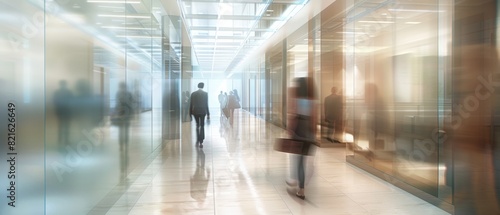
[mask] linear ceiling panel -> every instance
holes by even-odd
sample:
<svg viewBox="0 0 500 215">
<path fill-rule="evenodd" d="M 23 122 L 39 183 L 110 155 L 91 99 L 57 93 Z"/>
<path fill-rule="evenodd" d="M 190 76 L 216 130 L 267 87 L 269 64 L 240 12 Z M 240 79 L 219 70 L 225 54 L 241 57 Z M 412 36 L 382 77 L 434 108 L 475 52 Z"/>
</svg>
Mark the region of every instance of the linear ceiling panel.
<svg viewBox="0 0 500 215">
<path fill-rule="evenodd" d="M 181 7 L 181 13 L 186 25 L 187 31 L 192 42 L 192 47 L 201 71 L 206 72 L 228 72 L 232 69 L 247 55 L 257 47 L 264 41 L 270 37 L 306 4 L 309 0 L 195 0 L 178 0 Z"/>
</svg>

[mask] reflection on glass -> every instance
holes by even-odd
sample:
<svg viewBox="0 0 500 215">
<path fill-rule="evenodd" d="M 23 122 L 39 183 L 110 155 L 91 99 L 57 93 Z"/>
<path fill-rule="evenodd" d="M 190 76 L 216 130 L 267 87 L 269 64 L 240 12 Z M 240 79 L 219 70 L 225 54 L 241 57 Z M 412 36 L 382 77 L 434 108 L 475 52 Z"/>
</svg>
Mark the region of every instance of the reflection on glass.
<svg viewBox="0 0 500 215">
<path fill-rule="evenodd" d="M 268 117 L 270 121 L 276 125 L 280 126 L 284 126 L 286 122 L 286 114 L 283 107 L 283 80 L 285 77 L 285 72 L 286 70 L 283 66 L 283 57 L 285 53 L 283 51 L 283 43 L 281 42 L 276 45 L 270 52 L 266 53 L 266 57 L 269 61 L 268 65 L 270 73 L 269 87 L 270 95 L 269 109 Z"/>
<path fill-rule="evenodd" d="M 358 5 L 349 12 L 348 17 L 352 17 L 352 22 L 346 25 L 343 32 L 346 42 L 346 106 L 354 140 L 352 147 L 355 159 L 383 172 L 391 175 L 417 188 L 437 197 L 439 188 L 447 186 L 440 178 L 438 142 L 431 137 L 443 127 L 442 118 L 439 114 L 438 101 L 444 97 L 437 84 L 445 81 L 437 74 L 445 72 L 440 66 L 445 64 L 445 58 L 439 58 L 438 48 L 447 43 L 446 39 L 440 41 L 436 39 L 440 34 L 439 23 L 438 3 L 432 3 L 420 7 L 404 1 L 396 1 L 396 3 L 373 7 L 367 3 Z"/>
</svg>

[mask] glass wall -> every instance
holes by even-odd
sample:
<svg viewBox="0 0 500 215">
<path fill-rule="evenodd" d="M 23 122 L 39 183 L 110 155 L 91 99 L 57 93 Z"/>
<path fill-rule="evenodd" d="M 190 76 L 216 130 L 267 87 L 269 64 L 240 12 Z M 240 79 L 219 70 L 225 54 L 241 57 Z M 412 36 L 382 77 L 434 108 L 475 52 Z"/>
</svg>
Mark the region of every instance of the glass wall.
<svg viewBox="0 0 500 215">
<path fill-rule="evenodd" d="M 286 85 L 286 66 L 285 62 L 286 51 L 284 51 L 284 47 L 286 47 L 286 42 L 280 42 L 270 49 L 266 54 L 266 67 L 269 72 L 269 105 L 267 110 L 268 118 L 267 116 L 268 121 L 278 126 L 284 127 L 286 122 L 286 112 L 284 102 L 285 102 L 284 97 L 286 95 L 283 90 Z"/>
<path fill-rule="evenodd" d="M 347 90 L 345 83 L 345 71 L 344 67 L 346 62 L 345 56 L 344 39 L 344 33 L 345 1 L 336 1 L 333 5 L 325 9 L 316 19 L 319 24 L 315 24 L 314 30 L 316 43 L 314 52 L 316 68 L 316 73 L 319 77 L 319 93 L 321 113 L 320 126 L 321 126 L 320 133 L 320 145 L 341 147 L 345 145 L 339 143 L 352 143 L 352 130 L 346 130 L 346 119 L 351 118 L 351 113 L 346 112 L 345 103 L 345 93 Z"/>
<path fill-rule="evenodd" d="M 0 32 L 0 89 L 0 156 L 2 160 L 0 167 L 2 174 L 0 178 L 0 193 L 2 197 L 0 201 L 0 214 L 34 214 L 44 211 L 44 152 L 45 95 L 50 93 L 43 90 L 46 85 L 44 81 L 45 75 L 43 71 L 45 66 L 44 59 L 44 23 L 45 15 L 42 9 L 44 1 L 15 1 L 1 0 L 0 5 L 0 21 L 1 25 Z"/>
<path fill-rule="evenodd" d="M 151 154 L 163 144 L 161 126 L 163 103 L 162 88 L 165 76 L 164 55 L 161 51 L 164 37 L 176 37 L 176 44 L 180 47 L 179 30 L 170 35 L 164 35 L 162 18 L 167 16 L 159 0 L 125 1 L 58 1 L 29 0 L 25 1 L 0 1 L 2 31 L 0 35 L 2 41 L 0 72 L 1 128 L 6 132 L 0 132 L 1 139 L 8 140 L 1 148 L 2 157 L 7 156 L 11 162 L 1 162 L 1 171 L 10 172 L 8 176 L 0 178 L 1 187 L 6 187 L 2 193 L 9 197 L 1 200 L 0 214 L 38 214 L 44 212 L 48 214 L 81 214 L 104 213 L 119 200 L 116 186 L 129 186 L 123 183 L 135 181 L 138 171 L 144 170 L 138 166 L 147 161 Z"/>
<path fill-rule="evenodd" d="M 252 61 L 248 66 L 244 68 L 244 72 L 237 76 L 243 77 L 243 91 L 241 96 L 243 108 L 247 110 L 251 113 L 263 119 L 265 118 L 266 104 L 266 99 L 268 99 L 266 93 L 266 85 L 267 83 L 265 65 L 265 57 L 259 57 Z"/>
<path fill-rule="evenodd" d="M 396 178 L 426 193 L 450 202 L 450 185 L 446 183 L 447 178 L 444 171 L 450 166 L 444 166 L 442 160 L 446 152 L 440 147 L 442 143 L 441 132 L 445 124 L 443 112 L 448 111 L 451 105 L 445 94 L 445 86 L 449 86 L 450 80 L 446 73 L 450 68 L 451 31 L 450 20 L 452 13 L 448 5 L 442 1 L 425 1 L 425 4 L 417 4 L 407 1 L 387 1 L 383 3 L 372 1 L 353 2 L 352 9 L 348 10 L 347 22 L 343 30 L 345 41 L 346 64 L 345 71 L 345 93 L 348 130 L 353 132 L 354 141 L 349 146 L 351 156 L 357 161 Z M 440 190 L 444 191 L 440 197 Z"/>
<path fill-rule="evenodd" d="M 499 57 L 498 53 L 499 47 L 498 39 L 499 21 L 498 1 L 490 0 L 483 1 L 479 4 L 475 1 L 467 0 L 453 3 L 453 33 L 452 64 L 453 70 L 451 70 L 452 88 L 447 95 L 452 101 L 451 112 L 447 114 L 449 121 L 445 131 L 448 137 L 444 144 L 453 149 L 453 162 L 446 163 L 447 167 L 451 166 L 454 170 L 444 176 L 452 176 L 453 192 L 453 198 L 456 214 L 500 214 L 500 176 L 499 153 L 500 145 L 498 119 L 499 101 Z"/>
</svg>

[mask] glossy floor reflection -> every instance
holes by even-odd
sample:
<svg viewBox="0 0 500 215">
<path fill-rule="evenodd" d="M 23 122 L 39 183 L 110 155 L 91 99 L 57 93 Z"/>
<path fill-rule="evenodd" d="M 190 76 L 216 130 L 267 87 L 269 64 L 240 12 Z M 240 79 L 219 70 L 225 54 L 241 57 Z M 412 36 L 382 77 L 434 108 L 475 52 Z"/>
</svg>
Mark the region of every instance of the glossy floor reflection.
<svg viewBox="0 0 500 215">
<path fill-rule="evenodd" d="M 289 166 L 292 160 L 288 154 L 277 152 L 272 149 L 275 138 L 285 135 L 283 130 L 251 115 L 244 111 L 238 109 L 232 126 L 224 120 L 219 119 L 219 113 L 213 113 L 211 122 L 206 127 L 206 138 L 203 149 L 196 148 L 194 141 L 194 122 L 183 122 L 182 139 L 166 142 L 163 150 L 145 161 L 144 165 L 137 167 L 119 187 L 115 188 L 121 196 L 114 196 L 118 199 L 108 208 L 101 210 L 113 215 L 130 214 L 215 214 L 220 215 L 251 214 L 302 214 L 313 215 L 317 214 L 340 215 L 401 215 L 412 214 L 443 215 L 448 213 L 426 202 L 356 168 L 345 162 L 345 149 L 341 147 L 329 148 L 319 148 L 309 167 L 310 179 L 306 186 L 306 200 L 302 200 L 294 196 L 294 189 L 285 185 L 285 180 L 290 174 Z"/>
</svg>

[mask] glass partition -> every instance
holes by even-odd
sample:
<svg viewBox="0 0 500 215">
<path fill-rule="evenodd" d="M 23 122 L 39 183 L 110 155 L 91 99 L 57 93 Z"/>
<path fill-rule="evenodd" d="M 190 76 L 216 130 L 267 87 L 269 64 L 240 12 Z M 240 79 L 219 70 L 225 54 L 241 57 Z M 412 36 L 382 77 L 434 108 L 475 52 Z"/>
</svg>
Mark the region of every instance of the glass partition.
<svg viewBox="0 0 500 215">
<path fill-rule="evenodd" d="M 0 214 L 103 214 L 119 200 L 115 196 L 120 196 L 127 186 L 124 182 L 135 181 L 140 164 L 144 163 L 154 150 L 161 146 L 161 124 L 163 64 L 161 20 L 166 14 L 160 0 L 122 1 L 59 1 L 25 0 L 21 1 L 0 1 L 2 45 L 0 71 L 0 121 L 0 128 L 9 133 L 0 132 L 0 137 L 5 140 L 13 139 L 1 147 L 2 157 L 8 156 L 12 162 L 2 162 L 1 170 L 15 170 L 6 177 L 0 178 L 1 187 L 9 186 L 1 203 L 10 207 L 0 207 Z M 178 31 L 167 37 L 176 37 L 176 46 L 181 46 Z"/>
<path fill-rule="evenodd" d="M 0 42 L 1 46 L 0 53 L 0 154 L 1 159 L 0 168 L 2 175 L 0 179 L 1 194 L 0 207 L 0 214 L 36 214 L 44 210 L 44 143 L 45 103 L 44 62 L 44 20 L 43 1 L 18 1 L 0 0 Z"/>
<path fill-rule="evenodd" d="M 259 58 L 258 70 L 260 75 L 260 80 L 259 78 L 260 85 L 259 94 L 261 94 L 257 97 L 259 98 L 258 105 L 258 116 L 263 119 L 266 119 L 266 111 L 268 106 L 269 96 L 267 89 L 268 89 L 267 81 L 269 76 L 268 75 L 268 71 L 266 68 L 265 58 L 264 56 Z"/>
<path fill-rule="evenodd" d="M 450 58 L 447 53 L 447 47 L 449 48 L 450 34 L 440 29 L 451 29 L 448 22 L 442 21 L 451 17 L 451 10 L 445 9 L 436 1 L 425 1 L 425 4 L 418 4 L 407 1 L 365 1 L 352 4 L 347 16 L 347 23 L 344 28 L 346 65 L 345 78 L 346 106 L 348 130 L 353 132 L 354 140 L 349 148 L 354 159 L 375 169 L 388 174 L 427 193 L 437 197 L 440 187 L 445 187 L 444 168 L 440 168 L 440 139 L 435 137 L 443 127 L 444 116 L 439 114 L 446 102 L 442 86 L 447 82 L 444 75 Z"/>
<path fill-rule="evenodd" d="M 289 85 L 295 78 L 300 77 L 304 77 L 309 76 L 309 72 L 311 72 L 311 76 L 313 71 L 309 71 L 309 51 L 308 24 L 305 24 L 288 37 L 287 38 L 286 50 L 287 50 L 286 56 L 287 68 L 287 85 Z"/>
<path fill-rule="evenodd" d="M 284 127 L 286 122 L 286 111 L 284 108 L 284 97 L 285 95 L 283 90 L 285 85 L 286 69 L 284 65 L 284 57 L 286 56 L 286 52 L 284 50 L 285 42 L 280 42 L 271 49 L 271 50 L 266 53 L 266 66 L 269 71 L 269 95 L 268 119 L 269 121 L 277 126 Z"/>
</svg>

